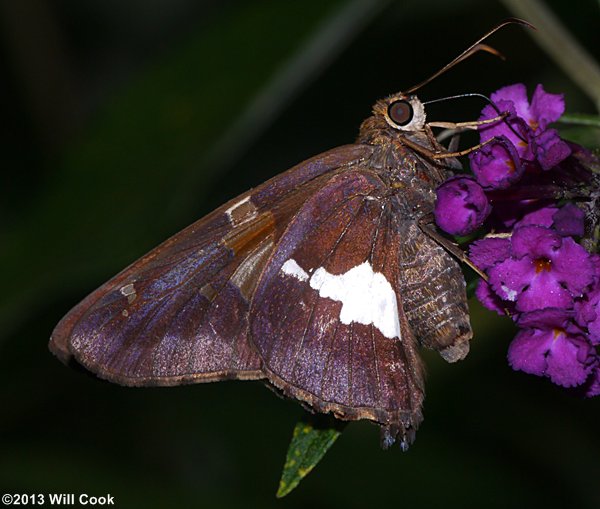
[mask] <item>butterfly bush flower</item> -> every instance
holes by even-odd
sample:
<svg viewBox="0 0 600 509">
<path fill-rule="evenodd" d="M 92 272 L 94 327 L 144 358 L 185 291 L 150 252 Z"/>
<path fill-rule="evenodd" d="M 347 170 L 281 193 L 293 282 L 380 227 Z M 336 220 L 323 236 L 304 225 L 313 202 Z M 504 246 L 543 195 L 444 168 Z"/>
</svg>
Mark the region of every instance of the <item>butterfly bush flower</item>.
<svg viewBox="0 0 600 509">
<path fill-rule="evenodd" d="M 549 307 L 522 315 L 518 321 L 518 325 L 522 328 L 511 344 L 508 351 L 508 361 L 513 368 L 527 373 L 548 377 L 555 383 L 564 387 L 574 387 L 584 383 L 597 363 L 595 352 L 592 346 L 581 331 L 572 323 L 570 313 L 564 309 Z"/>
<path fill-rule="evenodd" d="M 486 120 L 498 117 L 498 111 L 509 114 L 506 118 L 481 129 L 481 142 L 504 136 L 513 144 L 520 158 L 526 161 L 535 162 L 544 170 L 552 168 L 570 155 L 571 151 L 567 143 L 561 139 L 555 129 L 548 129 L 549 124 L 559 119 L 565 109 L 563 95 L 546 93 L 541 85 L 537 86 L 530 104 L 527 98 L 526 87 L 522 84 L 516 84 L 501 88 L 490 96 L 496 108 L 489 105 L 484 108 L 480 120 Z"/>
<path fill-rule="evenodd" d="M 595 344 L 600 344 L 600 287 L 597 287 L 587 295 L 585 300 L 579 302 L 576 307 L 577 315 L 577 322 L 586 327 L 589 331 L 589 339 Z"/>
<path fill-rule="evenodd" d="M 574 298 L 580 296 L 583 290 L 591 283 L 593 274 L 588 252 L 571 238 L 563 238 L 552 230 L 543 226 L 527 225 L 515 229 L 511 239 L 511 256 L 493 267 L 489 269 L 490 282 L 496 293 L 504 299 L 515 302 L 517 311 L 531 311 L 548 307 L 572 308 L 574 302 Z M 574 266 L 579 269 L 574 271 Z"/>
<path fill-rule="evenodd" d="M 437 201 L 434 213 L 437 224 L 445 231 L 454 235 L 466 235 L 479 228 L 490 213 L 491 208 L 487 198 L 481 186 L 473 179 L 459 176 L 451 178 L 442 184 L 437 190 Z"/>
<path fill-rule="evenodd" d="M 514 146 L 507 137 L 500 134 L 496 140 L 487 144 L 480 150 L 471 154 L 470 160 L 471 164 L 471 168 L 481 186 L 485 189 L 502 189 L 507 188 L 520 179 L 525 168 L 521 163 L 517 151 Z"/>
<path fill-rule="evenodd" d="M 589 334 L 589 338 L 592 343 L 596 345 L 600 345 L 600 256 L 594 255 L 591 260 L 594 268 L 594 283 L 588 293 L 575 304 L 576 319 L 580 326 L 588 328 Z"/>
<path fill-rule="evenodd" d="M 471 261 L 487 276 L 478 282 L 475 295 L 486 308 L 513 319 L 520 330 L 508 348 L 508 362 L 514 369 L 544 377 L 563 387 L 576 387 L 588 398 L 600 394 L 600 277 L 600 255 L 596 254 L 599 243 L 592 230 L 598 227 L 597 209 L 600 202 L 600 179 L 592 174 L 600 172 L 600 161 L 584 148 L 561 139 L 557 131 L 549 126 L 564 113 L 563 95 L 547 93 L 541 85 L 537 86 L 529 102 L 524 84 L 505 86 L 490 96 L 493 103 L 482 110 L 480 120 L 501 118 L 480 128 L 482 147 L 469 155 L 474 180 L 466 176 L 452 177 L 439 187 L 435 216 L 439 227 L 452 235 L 464 235 L 479 229 L 484 232 L 484 237 L 472 242 L 468 251 Z M 584 200 L 579 203 L 560 201 L 567 191 L 576 188 Z"/>
<path fill-rule="evenodd" d="M 501 262 L 510 257 L 510 240 L 507 238 L 499 238 L 495 237 L 478 240 L 471 244 L 469 248 L 469 256 L 472 262 L 481 270 L 486 271 Z M 506 314 L 509 309 L 514 309 L 514 304 L 503 300 L 500 296 L 495 293 L 487 281 L 481 279 L 478 283 L 475 294 L 480 302 L 487 308 L 501 315 Z"/>
<path fill-rule="evenodd" d="M 600 395 L 600 366 L 597 364 L 586 382 L 585 393 L 585 397 L 591 397 L 595 396 Z"/>
</svg>

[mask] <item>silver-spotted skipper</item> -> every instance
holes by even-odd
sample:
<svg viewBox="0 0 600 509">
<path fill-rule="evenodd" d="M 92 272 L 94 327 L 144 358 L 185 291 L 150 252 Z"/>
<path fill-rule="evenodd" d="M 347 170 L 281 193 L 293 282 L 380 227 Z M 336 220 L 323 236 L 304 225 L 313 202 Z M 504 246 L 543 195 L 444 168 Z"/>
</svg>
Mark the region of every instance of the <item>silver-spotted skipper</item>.
<svg viewBox="0 0 600 509">
<path fill-rule="evenodd" d="M 412 92 L 477 50 L 494 51 L 480 42 L 507 23 L 529 24 L 512 18 L 499 25 L 431 78 L 407 91 L 375 102 L 372 115 L 363 122 L 356 142 L 318 155 L 234 199 L 161 244 L 88 296 L 62 319 L 52 334 L 49 347 L 64 363 L 73 359 L 105 380 L 131 386 L 165 386 L 230 379 L 262 380 L 315 412 L 330 413 L 343 420 L 368 419 L 382 426 L 382 443 L 386 448 L 397 439 L 406 448 L 423 418 L 424 374 L 417 347 L 436 349 L 450 363 L 467 355 L 471 332 L 462 271 L 428 221 L 434 206 L 436 187 L 447 178 L 459 152 L 451 152 L 437 142 L 430 127 L 447 123 L 427 123 L 423 104 Z"/>
</svg>

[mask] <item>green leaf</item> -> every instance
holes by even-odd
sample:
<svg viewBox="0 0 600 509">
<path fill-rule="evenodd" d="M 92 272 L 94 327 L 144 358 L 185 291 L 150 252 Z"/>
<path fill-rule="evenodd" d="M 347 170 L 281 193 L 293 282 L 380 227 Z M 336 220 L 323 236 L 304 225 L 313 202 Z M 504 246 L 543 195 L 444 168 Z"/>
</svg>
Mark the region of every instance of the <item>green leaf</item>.
<svg viewBox="0 0 600 509">
<path fill-rule="evenodd" d="M 330 416 L 306 414 L 299 420 L 294 429 L 292 439 L 290 443 L 276 496 L 282 498 L 291 492 L 300 482 L 318 463 L 340 435 L 343 428 L 347 424 Z"/>
<path fill-rule="evenodd" d="M 600 116 L 585 114 L 565 114 L 558 120 L 559 130 L 561 137 L 584 146 L 589 149 L 600 148 Z"/>
<path fill-rule="evenodd" d="M 586 114 L 564 114 L 558 121 L 559 123 L 569 125 L 586 126 L 590 126 L 600 128 L 600 116 L 596 115 Z"/>
</svg>

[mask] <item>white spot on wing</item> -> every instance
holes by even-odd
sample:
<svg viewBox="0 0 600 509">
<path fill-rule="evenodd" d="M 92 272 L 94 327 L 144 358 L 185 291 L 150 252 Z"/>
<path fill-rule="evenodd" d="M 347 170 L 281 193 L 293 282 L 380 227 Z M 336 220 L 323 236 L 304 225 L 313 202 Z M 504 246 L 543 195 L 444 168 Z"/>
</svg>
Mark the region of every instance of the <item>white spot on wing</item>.
<svg viewBox="0 0 600 509">
<path fill-rule="evenodd" d="M 226 210 L 226 214 L 231 224 L 234 226 L 247 222 L 253 219 L 257 216 L 257 212 L 256 207 L 252 204 L 250 195 L 236 203 Z"/>
<path fill-rule="evenodd" d="M 123 296 L 127 297 L 128 303 L 129 303 L 133 302 L 136 298 L 137 297 L 136 290 L 133 284 L 129 284 L 120 288 L 120 292 Z"/>
<path fill-rule="evenodd" d="M 378 328 L 386 338 L 400 338 L 400 328 L 396 295 L 391 285 L 382 273 L 374 272 L 368 261 L 364 263 L 351 269 L 344 274 L 334 275 L 321 267 L 317 269 L 310 279 L 310 287 L 318 291 L 320 296 L 342 302 L 342 308 L 340 314 L 340 321 L 344 324 L 355 322 L 366 325 L 371 324 Z M 305 278 L 309 275 L 296 264 L 294 260 L 287 260 L 293 263 Z"/>
<path fill-rule="evenodd" d="M 123 296 L 127 296 L 137 293 L 133 284 L 129 284 L 120 288 L 120 291 Z"/>
<path fill-rule="evenodd" d="M 248 202 L 251 196 L 247 196 L 247 197 L 241 200 L 226 210 L 226 214 L 231 218 L 232 214 L 233 211 L 237 208 Z"/>
<path fill-rule="evenodd" d="M 306 281 L 309 277 L 308 273 L 301 268 L 294 259 L 289 259 L 282 265 L 281 269 L 284 273 L 292 276 L 301 281 Z"/>
</svg>

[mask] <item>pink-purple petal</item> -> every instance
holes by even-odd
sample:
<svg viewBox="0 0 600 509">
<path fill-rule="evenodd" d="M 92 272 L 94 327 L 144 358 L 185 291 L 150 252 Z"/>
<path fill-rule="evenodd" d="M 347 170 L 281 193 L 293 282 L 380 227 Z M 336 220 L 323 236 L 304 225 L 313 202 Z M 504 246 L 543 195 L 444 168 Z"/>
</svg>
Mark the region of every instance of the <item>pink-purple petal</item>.
<svg viewBox="0 0 600 509">
<path fill-rule="evenodd" d="M 528 225 L 523 227 L 515 229 L 511 239 L 512 252 L 517 258 L 528 256 L 534 259 L 544 257 L 549 258 L 554 251 L 559 248 L 562 242 L 562 238 L 551 230 L 540 226 Z"/>
<path fill-rule="evenodd" d="M 509 307 L 515 307 L 510 303 L 506 303 L 496 294 L 488 283 L 482 279 L 480 279 L 476 289 L 475 294 L 480 303 L 489 310 L 494 311 L 500 315 L 505 315 L 505 310 Z"/>
<path fill-rule="evenodd" d="M 551 255 L 552 271 L 558 280 L 567 287 L 574 297 L 579 297 L 585 287 L 593 282 L 594 269 L 588 252 L 571 238 L 567 237 L 562 239 L 562 246 Z"/>
<path fill-rule="evenodd" d="M 547 307 L 547 308 L 521 314 L 517 321 L 518 326 L 522 328 L 556 329 L 566 328 L 569 321 L 573 316 L 573 312 L 562 308 Z"/>
<path fill-rule="evenodd" d="M 553 334 L 551 330 L 530 329 L 524 329 L 517 334 L 511 343 L 508 350 L 508 362 L 513 369 L 540 376 L 544 376 L 547 365 L 546 360 L 546 355 L 550 349 L 550 346 L 553 338 Z"/>
<path fill-rule="evenodd" d="M 521 220 L 514 224 L 515 229 L 525 226 L 541 226 L 549 228 L 552 227 L 555 215 L 559 209 L 554 206 L 548 206 L 526 213 Z"/>
<path fill-rule="evenodd" d="M 554 383 L 566 387 L 573 387 L 583 384 L 587 380 L 597 361 L 595 351 L 584 337 L 580 335 L 578 327 L 573 327 L 566 311 L 557 309 L 544 309 L 521 315 L 518 321 L 519 327 L 527 327 L 521 329 L 509 347 L 508 357 L 510 365 L 514 368 L 536 375 L 549 377 Z"/>
<path fill-rule="evenodd" d="M 585 298 L 575 303 L 575 314 L 577 322 L 580 325 L 587 328 L 589 333 L 588 336 L 591 342 L 596 345 L 600 344 L 600 285 L 599 285 L 585 295 Z"/>
<path fill-rule="evenodd" d="M 520 161 L 519 155 L 513 144 L 504 135 L 500 135 L 496 140 L 485 145 L 480 149 L 470 154 L 471 169 L 475 175 L 478 182 L 485 189 L 506 189 L 519 180 L 523 174 L 524 168 Z"/>
<path fill-rule="evenodd" d="M 523 312 L 537 310 L 549 307 L 561 307 L 568 308 L 573 305 L 573 299 L 571 293 L 565 289 L 551 272 L 543 271 L 533 277 L 529 285 L 518 297 L 516 306 L 518 310 Z"/>
<path fill-rule="evenodd" d="M 534 138 L 534 143 L 532 144 L 535 148 L 535 157 L 543 170 L 549 170 L 556 166 L 564 160 L 571 154 L 571 150 L 568 144 L 562 140 L 555 129 L 549 129 L 538 132 Z"/>
<path fill-rule="evenodd" d="M 524 289 L 528 286 L 535 275 L 535 268 L 531 260 L 527 258 L 520 260 L 516 260 L 511 258 L 504 261 L 489 269 L 489 282 L 494 290 L 502 299 L 514 302 L 516 302 L 518 297 Z"/>
<path fill-rule="evenodd" d="M 586 381 L 586 385 L 585 396 L 588 397 L 592 397 L 600 395 L 600 367 L 597 361 L 595 366 L 591 373 Z"/>
<path fill-rule="evenodd" d="M 568 203 L 561 208 L 552 215 L 553 227 L 561 236 L 583 236 L 584 232 L 584 218 L 585 214 L 583 210 L 573 203 Z"/>
<path fill-rule="evenodd" d="M 483 126 L 480 130 L 480 139 L 482 143 L 493 138 L 506 138 L 512 145 L 521 160 L 532 161 L 536 158 L 533 145 L 533 132 L 527 125 L 524 120 L 515 115 L 508 115 L 507 117 L 488 126 Z M 496 110 L 489 105 L 482 111 L 481 120 L 492 118 L 497 115 Z M 501 112 L 506 112 L 506 102 L 500 102 L 497 106 Z"/>
<path fill-rule="evenodd" d="M 499 89 L 491 95 L 491 99 L 494 103 L 498 103 L 500 101 L 509 101 L 513 103 L 516 112 L 518 116 L 523 118 L 528 122 L 530 115 L 530 108 L 525 84 L 520 83 L 506 86 Z"/>
<path fill-rule="evenodd" d="M 469 247 L 469 257 L 474 264 L 481 270 L 485 270 L 510 257 L 510 240 L 507 238 L 502 238 L 494 237 L 492 238 L 486 238 L 473 242 Z"/>
<path fill-rule="evenodd" d="M 552 94 L 545 92 L 542 85 L 538 84 L 534 92 L 531 103 L 530 112 L 533 118 L 535 118 L 541 130 L 546 129 L 547 125 L 558 120 L 565 110 L 564 94 Z"/>
<path fill-rule="evenodd" d="M 583 384 L 586 380 L 592 369 L 592 350 L 588 343 L 581 339 L 577 338 L 571 338 L 561 333 L 552 343 L 552 346 L 547 357 L 547 366 L 546 373 L 555 384 L 565 387 L 573 387 Z"/>
</svg>

